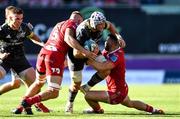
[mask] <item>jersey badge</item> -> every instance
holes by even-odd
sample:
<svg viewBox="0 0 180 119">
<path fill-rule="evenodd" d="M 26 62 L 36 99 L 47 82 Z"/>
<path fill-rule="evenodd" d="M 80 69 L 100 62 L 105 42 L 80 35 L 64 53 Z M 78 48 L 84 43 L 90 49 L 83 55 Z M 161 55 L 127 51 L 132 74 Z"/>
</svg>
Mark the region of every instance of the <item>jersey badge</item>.
<svg viewBox="0 0 180 119">
<path fill-rule="evenodd" d="M 7 35 L 6 38 L 11 38 L 11 36 L 9 35 Z"/>
<path fill-rule="evenodd" d="M 118 56 L 113 55 L 109 57 L 111 58 L 109 59 L 113 62 L 116 62 L 118 58 L 116 57 Z"/>
</svg>

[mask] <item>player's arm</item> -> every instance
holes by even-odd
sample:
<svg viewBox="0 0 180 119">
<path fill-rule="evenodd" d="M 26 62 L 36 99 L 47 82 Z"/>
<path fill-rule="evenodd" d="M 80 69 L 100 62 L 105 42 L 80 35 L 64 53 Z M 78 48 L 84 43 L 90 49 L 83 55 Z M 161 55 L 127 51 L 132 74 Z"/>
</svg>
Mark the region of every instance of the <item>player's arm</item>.
<svg viewBox="0 0 180 119">
<path fill-rule="evenodd" d="M 119 42 L 120 46 L 120 47 L 124 48 L 126 45 L 126 44 L 124 40 L 121 35 L 117 32 L 115 27 L 111 22 L 107 21 L 106 24 L 107 22 L 107 28 L 110 32 L 112 34 L 116 36 Z"/>
<path fill-rule="evenodd" d="M 74 31 L 72 29 L 68 28 L 67 28 L 65 32 L 65 38 L 64 39 L 67 44 L 71 47 L 75 49 L 81 53 L 86 57 L 91 58 L 89 59 L 93 59 L 97 56 L 95 54 L 83 48 L 75 38 L 74 40 L 74 36 L 76 36 Z"/>
<path fill-rule="evenodd" d="M 25 28 L 27 35 L 26 37 L 28 38 L 34 43 L 43 47 L 44 45 L 44 43 L 40 40 L 38 36 L 34 34 L 33 30 L 32 32 L 33 28 L 33 25 L 30 23 L 26 23 L 28 24 L 24 23 L 25 27 Z"/>
<path fill-rule="evenodd" d="M 115 66 L 111 61 L 99 62 L 98 62 L 94 60 L 89 60 L 87 61 L 88 65 L 94 66 L 92 67 L 99 71 L 106 70 L 110 70 L 114 68 Z"/>
<path fill-rule="evenodd" d="M 0 60 L 2 60 L 6 58 L 10 53 L 0 53 Z"/>
<path fill-rule="evenodd" d="M 10 53 L 0 53 L 0 62 L 2 62 L 2 60 L 6 58 Z M 0 42 L 3 38 L 3 35 L 4 33 L 1 26 L 0 27 Z"/>
<path fill-rule="evenodd" d="M 39 38 L 39 37 L 32 32 L 31 33 L 28 37 L 32 42 L 43 47 L 44 45 L 44 44 Z"/>
</svg>

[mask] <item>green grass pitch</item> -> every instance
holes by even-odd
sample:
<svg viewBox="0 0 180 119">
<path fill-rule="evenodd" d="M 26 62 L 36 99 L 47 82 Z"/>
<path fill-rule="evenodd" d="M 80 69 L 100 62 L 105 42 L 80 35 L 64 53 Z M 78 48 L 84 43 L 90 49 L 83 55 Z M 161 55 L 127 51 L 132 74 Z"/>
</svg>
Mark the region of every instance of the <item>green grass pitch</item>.
<svg viewBox="0 0 180 119">
<path fill-rule="evenodd" d="M 23 86 L 18 89 L 14 90 L 2 95 L 0 95 L 0 119 L 25 119 L 29 118 L 34 119 L 147 119 L 180 119 L 180 85 L 129 85 L 129 95 L 131 99 L 141 100 L 156 107 L 161 108 L 165 111 L 166 115 L 152 115 L 145 113 L 147 112 L 140 111 L 133 109 L 128 108 L 121 105 L 112 105 L 101 103 L 101 106 L 105 109 L 105 113 L 100 115 L 96 114 L 82 114 L 82 110 L 89 107 L 85 101 L 82 93 L 78 93 L 77 97 L 75 100 L 74 108 L 74 112 L 72 115 L 68 115 L 64 113 L 64 109 L 68 95 L 68 87 L 63 85 L 58 98 L 53 100 L 50 100 L 43 103 L 49 107 L 49 108 L 53 110 L 53 112 L 49 113 L 36 112 L 33 106 L 33 109 L 34 115 L 30 116 L 24 115 L 26 114 L 16 115 L 12 114 L 11 111 L 14 108 L 19 104 L 21 98 L 25 92 L 25 87 Z M 101 86 L 97 86 L 93 89 L 106 89 L 106 87 Z M 43 90 L 47 87 L 45 86 L 44 86 Z"/>
</svg>

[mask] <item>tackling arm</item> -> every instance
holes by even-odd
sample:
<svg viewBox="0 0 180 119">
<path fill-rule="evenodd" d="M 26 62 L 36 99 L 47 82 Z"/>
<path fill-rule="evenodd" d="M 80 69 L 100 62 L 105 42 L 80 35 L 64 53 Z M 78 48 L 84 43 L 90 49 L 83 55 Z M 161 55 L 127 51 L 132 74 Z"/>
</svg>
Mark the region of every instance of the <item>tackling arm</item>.
<svg viewBox="0 0 180 119">
<path fill-rule="evenodd" d="M 112 34 L 117 37 L 118 41 L 119 41 L 120 47 L 124 48 L 126 45 L 125 41 L 124 40 L 120 34 L 116 31 L 115 27 L 111 22 L 107 21 L 107 25 L 108 23 L 107 27 L 108 29 L 111 33 Z"/>
<path fill-rule="evenodd" d="M 65 38 L 64 39 L 67 44 L 71 47 L 82 53 L 85 57 L 87 57 L 91 59 L 93 59 L 97 56 L 95 54 L 85 49 L 81 46 L 77 40 L 75 40 L 73 36 L 75 36 L 75 35 L 74 31 L 69 28 L 67 28 L 65 32 Z"/>
<path fill-rule="evenodd" d="M 110 61 L 106 61 L 101 63 L 94 60 L 88 60 L 87 63 L 92 66 L 97 70 L 99 71 L 106 70 L 110 70 L 114 68 L 114 64 Z"/>
</svg>

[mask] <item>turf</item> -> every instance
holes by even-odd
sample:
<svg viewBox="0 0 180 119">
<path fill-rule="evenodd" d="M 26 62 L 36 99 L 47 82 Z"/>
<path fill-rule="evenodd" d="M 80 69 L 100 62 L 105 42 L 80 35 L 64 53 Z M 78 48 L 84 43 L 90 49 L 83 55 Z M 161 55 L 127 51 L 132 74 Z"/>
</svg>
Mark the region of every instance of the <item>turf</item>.
<svg viewBox="0 0 180 119">
<path fill-rule="evenodd" d="M 34 115 L 30 116 L 28 116 L 24 114 L 19 115 L 15 115 L 11 113 L 11 110 L 16 107 L 19 103 L 23 94 L 24 94 L 26 90 L 24 86 L 21 86 L 20 88 L 7 93 L 0 96 L 0 119 L 23 119 L 31 117 L 33 119 L 67 119 L 121 119 L 155 119 L 179 119 L 180 117 L 180 85 L 129 85 L 129 96 L 133 99 L 137 100 L 141 100 L 156 107 L 163 109 L 166 113 L 166 115 L 152 115 L 145 113 L 147 112 L 140 111 L 133 109 L 128 108 L 121 105 L 112 105 L 101 103 L 101 104 L 105 111 L 105 113 L 100 115 L 96 114 L 82 114 L 82 110 L 88 107 L 89 107 L 85 101 L 82 93 L 78 93 L 74 106 L 74 114 L 70 115 L 68 115 L 64 113 L 64 109 L 68 95 L 68 87 L 66 86 L 62 86 L 62 90 L 60 90 L 60 93 L 58 98 L 53 100 L 50 100 L 43 103 L 49 107 L 49 108 L 53 110 L 54 111 L 50 113 L 46 113 L 38 112 L 33 108 Z M 106 87 L 101 86 L 97 86 L 93 89 L 105 89 Z M 46 85 L 43 89 L 43 91 L 46 87 Z"/>
</svg>

